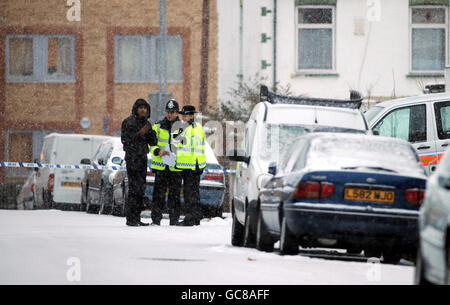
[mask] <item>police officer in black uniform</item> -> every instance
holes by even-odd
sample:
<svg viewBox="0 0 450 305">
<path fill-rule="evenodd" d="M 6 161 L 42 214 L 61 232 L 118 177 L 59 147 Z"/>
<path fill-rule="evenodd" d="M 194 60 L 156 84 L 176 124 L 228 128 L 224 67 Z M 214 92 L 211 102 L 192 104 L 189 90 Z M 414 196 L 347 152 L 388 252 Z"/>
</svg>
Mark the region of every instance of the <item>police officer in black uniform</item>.
<svg viewBox="0 0 450 305">
<path fill-rule="evenodd" d="M 147 167 L 147 155 L 149 152 L 149 145 L 156 145 L 157 141 L 156 134 L 152 129 L 152 125 L 149 119 L 151 112 L 150 105 L 143 99 L 138 99 L 134 104 L 132 110 L 132 114 L 122 122 L 121 135 L 121 140 L 124 148 L 127 171 L 129 195 L 126 205 L 126 217 L 128 226 L 146 226 L 150 224 L 141 222 L 140 215 L 144 206 L 143 201 L 145 191 Z"/>
<path fill-rule="evenodd" d="M 178 117 L 179 105 L 176 100 L 172 99 L 167 102 L 165 107 L 166 117 L 154 125 L 153 129 L 156 133 L 158 140 L 158 145 L 151 148 L 153 156 L 152 165 L 152 170 L 155 174 L 155 178 L 153 196 L 152 221 L 152 225 L 159 225 L 162 218 L 162 211 L 164 207 L 166 199 L 166 191 L 169 190 L 168 197 L 168 202 L 170 225 L 177 225 L 180 215 L 180 194 L 182 183 L 181 171 L 172 166 L 172 167 L 163 163 L 162 157 L 170 155 L 170 147 L 172 144 L 172 128 L 178 123 L 179 126 L 180 121 Z"/>
</svg>

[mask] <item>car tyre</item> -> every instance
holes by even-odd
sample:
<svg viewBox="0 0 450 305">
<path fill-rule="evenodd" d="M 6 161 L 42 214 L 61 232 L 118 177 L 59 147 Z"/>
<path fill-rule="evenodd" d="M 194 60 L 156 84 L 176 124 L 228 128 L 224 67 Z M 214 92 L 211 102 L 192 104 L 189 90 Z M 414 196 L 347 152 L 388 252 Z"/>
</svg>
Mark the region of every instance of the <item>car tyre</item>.
<svg viewBox="0 0 450 305">
<path fill-rule="evenodd" d="M 281 223 L 280 244 L 280 254 L 283 255 L 295 255 L 299 253 L 299 246 L 297 241 L 295 237 L 288 228 L 286 219 L 283 214 Z"/>
<path fill-rule="evenodd" d="M 232 221 L 231 242 L 233 246 L 241 247 L 243 246 L 244 238 L 244 226 L 242 226 L 239 222 L 236 217 L 236 212 L 234 212 L 234 208 L 233 206 Z"/>
<path fill-rule="evenodd" d="M 425 266 L 424 266 L 422 253 L 420 246 L 418 248 L 416 260 L 416 265 L 414 277 L 414 284 L 417 285 L 432 285 L 432 283 L 427 280 L 425 276 Z"/>
<path fill-rule="evenodd" d="M 86 210 L 87 203 L 86 202 L 87 190 L 88 186 L 86 184 L 86 189 L 83 189 L 82 187 L 82 191 L 80 203 L 80 210 L 81 212 L 85 212 Z"/>
<path fill-rule="evenodd" d="M 252 224 L 251 217 L 249 212 L 247 212 L 245 217 L 244 232 L 244 247 L 253 248 L 256 246 L 256 238 L 255 234 L 251 231 Z"/>
<path fill-rule="evenodd" d="M 86 200 L 87 201 L 86 208 L 86 213 L 90 213 L 90 214 L 94 213 L 98 211 L 98 208 L 94 205 L 92 205 L 92 201 L 90 193 L 90 192 L 89 188 L 87 191 Z"/>
<path fill-rule="evenodd" d="M 101 187 L 99 193 L 99 203 L 100 205 L 99 214 L 103 215 L 107 215 L 111 214 L 112 210 L 111 204 L 110 206 L 108 203 L 108 188 L 104 186 L 103 182 L 101 185 Z"/>
<path fill-rule="evenodd" d="M 263 221 L 262 217 L 262 213 L 261 209 L 259 209 L 258 214 L 257 228 L 256 241 L 256 248 L 261 251 L 270 252 L 272 252 L 274 247 L 274 242 L 268 232 Z"/>
</svg>

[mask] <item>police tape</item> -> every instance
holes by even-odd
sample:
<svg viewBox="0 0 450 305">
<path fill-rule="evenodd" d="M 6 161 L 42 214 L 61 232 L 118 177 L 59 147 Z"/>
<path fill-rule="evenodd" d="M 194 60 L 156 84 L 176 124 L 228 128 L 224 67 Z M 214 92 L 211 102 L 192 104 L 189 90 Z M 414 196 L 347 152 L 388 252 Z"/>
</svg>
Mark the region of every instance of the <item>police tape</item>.
<svg viewBox="0 0 450 305">
<path fill-rule="evenodd" d="M 16 162 L 0 162 L 0 167 L 19 168 L 33 168 L 64 169 L 74 169 L 91 170 L 89 169 L 98 170 L 126 170 L 126 166 L 102 165 L 87 165 L 83 164 L 79 165 L 55 164 L 34 163 Z M 207 173 L 234 173 L 237 171 L 233 170 L 209 169 L 205 169 L 204 172 Z M 147 167 L 147 170 L 151 171 L 151 167 Z"/>
</svg>

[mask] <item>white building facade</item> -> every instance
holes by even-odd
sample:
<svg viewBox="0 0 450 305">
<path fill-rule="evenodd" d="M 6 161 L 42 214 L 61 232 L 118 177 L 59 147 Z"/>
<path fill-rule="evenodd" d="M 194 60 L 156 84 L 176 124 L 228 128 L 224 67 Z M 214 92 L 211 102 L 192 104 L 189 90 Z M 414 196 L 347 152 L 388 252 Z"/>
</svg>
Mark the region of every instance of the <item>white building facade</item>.
<svg viewBox="0 0 450 305">
<path fill-rule="evenodd" d="M 374 100 L 382 100 L 397 97 L 421 94 L 427 83 L 444 83 L 444 70 L 449 61 L 449 8 L 450 0 L 218 0 L 219 18 L 219 101 L 230 99 L 229 92 L 241 78 L 246 82 L 258 75 L 264 78 L 266 85 L 273 86 L 275 82 L 284 87 L 290 85 L 292 94 L 329 98 L 348 98 L 350 89 L 359 90 L 364 96 Z"/>
</svg>

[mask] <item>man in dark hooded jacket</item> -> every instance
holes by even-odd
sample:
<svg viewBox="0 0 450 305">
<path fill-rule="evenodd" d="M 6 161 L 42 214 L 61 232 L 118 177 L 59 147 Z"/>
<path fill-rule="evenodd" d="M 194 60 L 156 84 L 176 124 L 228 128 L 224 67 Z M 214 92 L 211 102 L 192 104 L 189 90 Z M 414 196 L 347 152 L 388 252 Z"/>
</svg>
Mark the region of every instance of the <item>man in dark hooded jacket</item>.
<svg viewBox="0 0 450 305">
<path fill-rule="evenodd" d="M 151 110 L 149 104 L 143 99 L 138 99 L 134 104 L 132 110 L 132 114 L 122 122 L 121 135 L 121 139 L 124 149 L 128 180 L 128 202 L 126 202 L 126 216 L 127 220 L 126 224 L 129 226 L 145 226 L 149 224 L 140 221 L 140 214 L 143 208 L 143 200 L 145 191 L 148 156 L 150 146 L 156 145 L 157 141 L 156 134 L 152 129 L 152 125 L 149 121 Z"/>
</svg>

